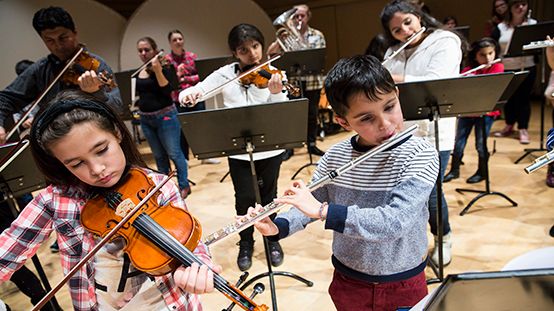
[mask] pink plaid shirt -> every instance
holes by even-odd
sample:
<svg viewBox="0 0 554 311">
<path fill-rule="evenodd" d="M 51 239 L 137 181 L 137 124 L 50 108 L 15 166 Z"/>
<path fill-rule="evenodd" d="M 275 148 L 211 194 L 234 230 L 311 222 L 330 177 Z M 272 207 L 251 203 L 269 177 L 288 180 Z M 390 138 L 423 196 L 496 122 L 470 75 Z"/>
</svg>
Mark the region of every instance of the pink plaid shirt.
<svg viewBox="0 0 554 311">
<path fill-rule="evenodd" d="M 16 220 L 0 236 L 0 281 L 8 281 L 12 274 L 24 264 L 26 260 L 34 255 L 40 246 L 48 237 L 54 229 L 57 233 L 62 269 L 65 276 L 94 246 L 94 240 L 93 235 L 85 230 L 80 224 L 80 213 L 89 195 L 81 188 L 73 186 L 65 188 L 50 185 L 39 193 L 23 210 Z M 94 263 L 89 261 L 68 282 L 73 305 L 75 310 L 97 310 L 94 276 Z M 202 307 L 198 295 L 186 293 L 176 286 L 171 273 L 160 277 L 155 277 L 156 284 L 169 310 L 194 311 L 201 311 Z M 178 187 L 172 182 L 168 182 L 160 190 L 158 201 L 161 207 L 172 201 L 175 206 L 186 208 L 184 201 L 180 198 Z M 198 257 L 206 262 L 211 262 L 208 247 L 201 243 L 197 247 L 194 252 Z M 155 184 L 159 184 L 165 176 L 149 171 L 149 175 Z"/>
<path fill-rule="evenodd" d="M 166 55 L 165 56 L 168 61 L 175 67 L 179 84 L 179 88 L 171 93 L 174 102 L 178 102 L 178 98 L 179 92 L 185 89 L 195 85 L 200 81 L 197 70 L 195 66 L 195 60 L 197 59 L 197 55 L 193 52 L 183 51 L 182 55 L 177 55 L 172 52 Z"/>
</svg>

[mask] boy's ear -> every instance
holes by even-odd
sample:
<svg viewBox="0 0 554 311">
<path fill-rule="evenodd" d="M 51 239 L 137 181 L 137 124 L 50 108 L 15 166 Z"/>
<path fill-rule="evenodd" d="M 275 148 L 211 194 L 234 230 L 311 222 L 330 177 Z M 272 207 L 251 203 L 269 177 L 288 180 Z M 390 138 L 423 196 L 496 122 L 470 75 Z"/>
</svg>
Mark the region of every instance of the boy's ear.
<svg viewBox="0 0 554 311">
<path fill-rule="evenodd" d="M 337 115 L 335 115 L 335 121 L 342 127 L 346 130 L 349 131 L 353 130 L 352 129 L 347 120 L 344 118 Z"/>
</svg>

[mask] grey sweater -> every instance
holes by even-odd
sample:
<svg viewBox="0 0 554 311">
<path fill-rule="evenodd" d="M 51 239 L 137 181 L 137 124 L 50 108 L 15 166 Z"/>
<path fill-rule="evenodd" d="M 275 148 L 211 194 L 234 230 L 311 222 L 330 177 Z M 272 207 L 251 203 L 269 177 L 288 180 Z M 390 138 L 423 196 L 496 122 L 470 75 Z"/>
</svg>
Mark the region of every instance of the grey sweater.
<svg viewBox="0 0 554 311">
<path fill-rule="evenodd" d="M 312 193 L 321 202 L 325 201 L 329 203 L 328 215 L 325 224 L 325 229 L 333 230 L 333 264 L 338 271 L 355 278 L 372 282 L 392 281 L 406 279 L 424 270 L 427 250 L 427 229 L 428 211 L 427 204 L 430 193 L 436 181 L 439 166 L 437 153 L 434 147 L 423 139 L 413 136 L 402 143 L 367 160 Z M 312 180 L 317 180 L 370 149 L 357 144 L 357 135 L 331 147 L 321 159 Z M 273 238 L 283 238 L 303 229 L 313 220 L 294 208 L 287 212 L 279 214 L 274 221 L 279 229 L 279 235 Z"/>
</svg>

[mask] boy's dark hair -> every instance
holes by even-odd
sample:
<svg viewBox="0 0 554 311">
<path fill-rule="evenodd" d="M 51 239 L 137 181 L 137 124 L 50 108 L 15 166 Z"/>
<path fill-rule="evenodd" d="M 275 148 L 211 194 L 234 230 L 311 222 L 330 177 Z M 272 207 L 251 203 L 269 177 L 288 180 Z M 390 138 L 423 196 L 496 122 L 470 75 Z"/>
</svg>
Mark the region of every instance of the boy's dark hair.
<svg viewBox="0 0 554 311">
<path fill-rule="evenodd" d="M 500 54 L 500 47 L 496 40 L 489 37 L 485 37 L 472 43 L 467 57 L 467 64 L 472 68 L 476 67 L 480 65 L 476 60 L 476 56 L 480 49 L 487 47 L 493 47 L 495 51 L 495 58 L 498 58 Z"/>
<path fill-rule="evenodd" d="M 63 27 L 75 32 L 75 26 L 72 18 L 70 14 L 62 8 L 58 7 L 50 6 L 50 7 L 41 9 L 34 14 L 33 21 L 33 26 L 36 31 L 40 35 L 43 30 L 49 29 L 53 29 L 57 27 Z"/>
<path fill-rule="evenodd" d="M 16 63 L 15 67 L 15 71 L 17 75 L 19 75 L 24 72 L 27 68 L 33 64 L 35 63 L 31 60 L 25 59 Z"/>
<path fill-rule="evenodd" d="M 169 42 L 171 40 L 171 36 L 174 34 L 176 34 L 176 33 L 181 35 L 183 38 L 183 35 L 181 31 L 177 29 L 176 29 L 169 31 L 169 32 L 167 37 Z"/>
<path fill-rule="evenodd" d="M 329 72 L 325 81 L 325 90 L 327 98 L 337 116 L 343 117 L 347 114 L 349 107 L 349 101 L 354 95 L 363 94 L 372 101 L 376 101 L 380 100 L 380 95 L 388 94 L 396 90 L 395 83 L 388 70 L 383 67 L 378 59 L 373 56 L 367 55 L 359 55 L 348 58 L 345 58 L 338 61 Z"/>
<path fill-rule="evenodd" d="M 153 38 L 146 36 L 137 40 L 137 45 L 140 42 L 147 42 L 157 54 L 158 50 L 157 44 Z"/>
<path fill-rule="evenodd" d="M 406 0 L 393 0 L 386 5 L 383 9 L 380 15 L 381 23 L 385 34 L 392 46 L 400 42 L 393 37 L 390 31 L 389 26 L 390 21 L 397 12 L 408 14 L 413 14 L 420 17 L 421 25 L 422 26 L 426 27 L 425 33 L 429 34 L 433 32 L 437 29 L 442 27 L 443 25 L 433 17 L 428 14 L 424 12 L 417 6 L 413 4 Z"/>
<path fill-rule="evenodd" d="M 59 186 L 76 185 L 83 183 L 76 177 L 56 158 L 51 154 L 49 147 L 52 143 L 68 134 L 74 125 L 86 122 L 92 122 L 101 129 L 122 138 L 120 145 L 125 155 L 127 165 L 146 166 L 139 153 L 126 126 L 113 109 L 93 96 L 79 90 L 69 90 L 61 92 L 53 99 L 49 103 L 46 108 L 41 110 L 31 126 L 30 146 L 36 164 L 48 182 Z"/>
<path fill-rule="evenodd" d="M 228 45 L 229 49 L 233 52 L 241 45 L 246 41 L 253 40 L 258 41 L 262 45 L 262 49 L 264 48 L 265 44 L 264 36 L 263 35 L 258 28 L 250 24 L 241 24 L 234 26 L 231 30 L 228 35 Z"/>
</svg>

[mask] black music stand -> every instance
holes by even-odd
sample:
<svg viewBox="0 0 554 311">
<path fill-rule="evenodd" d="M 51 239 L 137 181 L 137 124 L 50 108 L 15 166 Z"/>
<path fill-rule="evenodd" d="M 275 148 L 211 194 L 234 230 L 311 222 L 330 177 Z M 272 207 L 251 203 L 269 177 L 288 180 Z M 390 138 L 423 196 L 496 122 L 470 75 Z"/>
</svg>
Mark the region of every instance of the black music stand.
<svg viewBox="0 0 554 311">
<path fill-rule="evenodd" d="M 29 140 L 23 139 L 20 144 L 14 143 L 0 146 L 0 159 L 2 159 L 0 166 L 0 189 L 14 216 L 17 217 L 20 210 L 16 198 L 22 195 L 44 188 L 46 185 L 44 178 L 36 166 L 31 154 L 29 147 Z M 46 292 L 51 291 L 51 287 L 43 268 L 36 253 L 31 259 Z M 54 295 L 49 302 L 54 310 L 62 310 Z"/>
<path fill-rule="evenodd" d="M 480 272 L 449 275 L 436 291 L 427 303 L 423 310 L 433 311 L 466 310 L 501 310 L 505 311 L 526 310 L 551 310 L 553 305 L 554 275 L 554 268 L 536 269 L 495 272 Z"/>
<path fill-rule="evenodd" d="M 462 26 L 454 27 L 452 30 L 463 36 L 463 37 L 465 40 L 469 40 L 470 28 L 470 26 L 464 25 L 466 26 Z"/>
<path fill-rule="evenodd" d="M 183 129 L 195 157 L 200 159 L 242 154 L 249 154 L 253 186 L 257 204 L 261 204 L 261 200 L 253 157 L 254 150 L 257 152 L 304 146 L 306 137 L 306 125 L 308 102 L 305 98 L 289 101 L 203 111 L 179 114 Z M 311 287 L 314 283 L 291 272 L 272 271 L 269 248 L 267 238 L 263 237 L 264 247 L 268 272 L 256 275 L 242 285 L 240 289 L 244 289 L 257 280 L 267 276 L 269 280 L 273 307 L 274 311 L 278 310 L 275 290 L 274 275 L 279 275 L 291 277 Z"/>
<path fill-rule="evenodd" d="M 233 58 L 231 54 L 227 56 L 217 57 L 210 58 L 196 59 L 195 64 L 200 80 L 204 80 L 205 78 L 216 70 L 225 65 L 231 62 Z"/>
<path fill-rule="evenodd" d="M 403 115 L 406 120 L 417 120 L 428 119 L 434 123 L 435 139 L 435 146 L 439 151 L 439 134 L 438 122 L 441 117 L 455 117 L 463 115 L 473 115 L 490 111 L 492 104 L 496 102 L 512 78 L 514 73 L 502 73 L 489 75 L 460 77 L 454 78 L 401 83 L 397 84 Z M 427 281 L 431 283 L 443 281 L 443 254 L 441 245 L 443 241 L 442 198 L 443 192 L 439 166 L 439 175 L 437 179 L 437 228 L 439 264 L 436 268 L 430 259 L 429 264 L 439 279 Z"/>
<path fill-rule="evenodd" d="M 272 62 L 272 65 L 286 71 L 288 77 L 294 77 L 298 80 L 301 76 L 322 74 L 325 66 L 325 52 L 326 48 L 319 48 L 317 49 L 309 49 L 286 52 L 282 57 Z M 317 163 L 314 163 L 312 154 L 308 152 L 309 162 L 300 167 L 293 175 L 290 179 L 295 179 L 298 174 L 304 169 L 310 166 L 317 166 Z M 302 92 L 301 97 L 304 97 L 304 85 L 300 88 Z"/>
<path fill-rule="evenodd" d="M 547 21 L 535 24 L 516 26 L 509 44 L 507 54 L 503 57 L 510 57 L 536 55 L 541 55 L 541 89 L 544 89 L 547 82 L 545 70 L 546 70 L 545 61 L 546 63 L 545 48 L 539 49 L 523 50 L 523 46 L 535 41 L 544 41 L 547 35 L 552 35 L 554 28 L 554 21 Z M 528 148 L 524 149 L 525 153 L 513 163 L 517 164 L 524 158 L 534 152 L 543 152 L 547 150 L 544 147 L 544 124 L 546 100 L 546 97 L 541 104 L 540 140 L 538 148 Z"/>
</svg>

